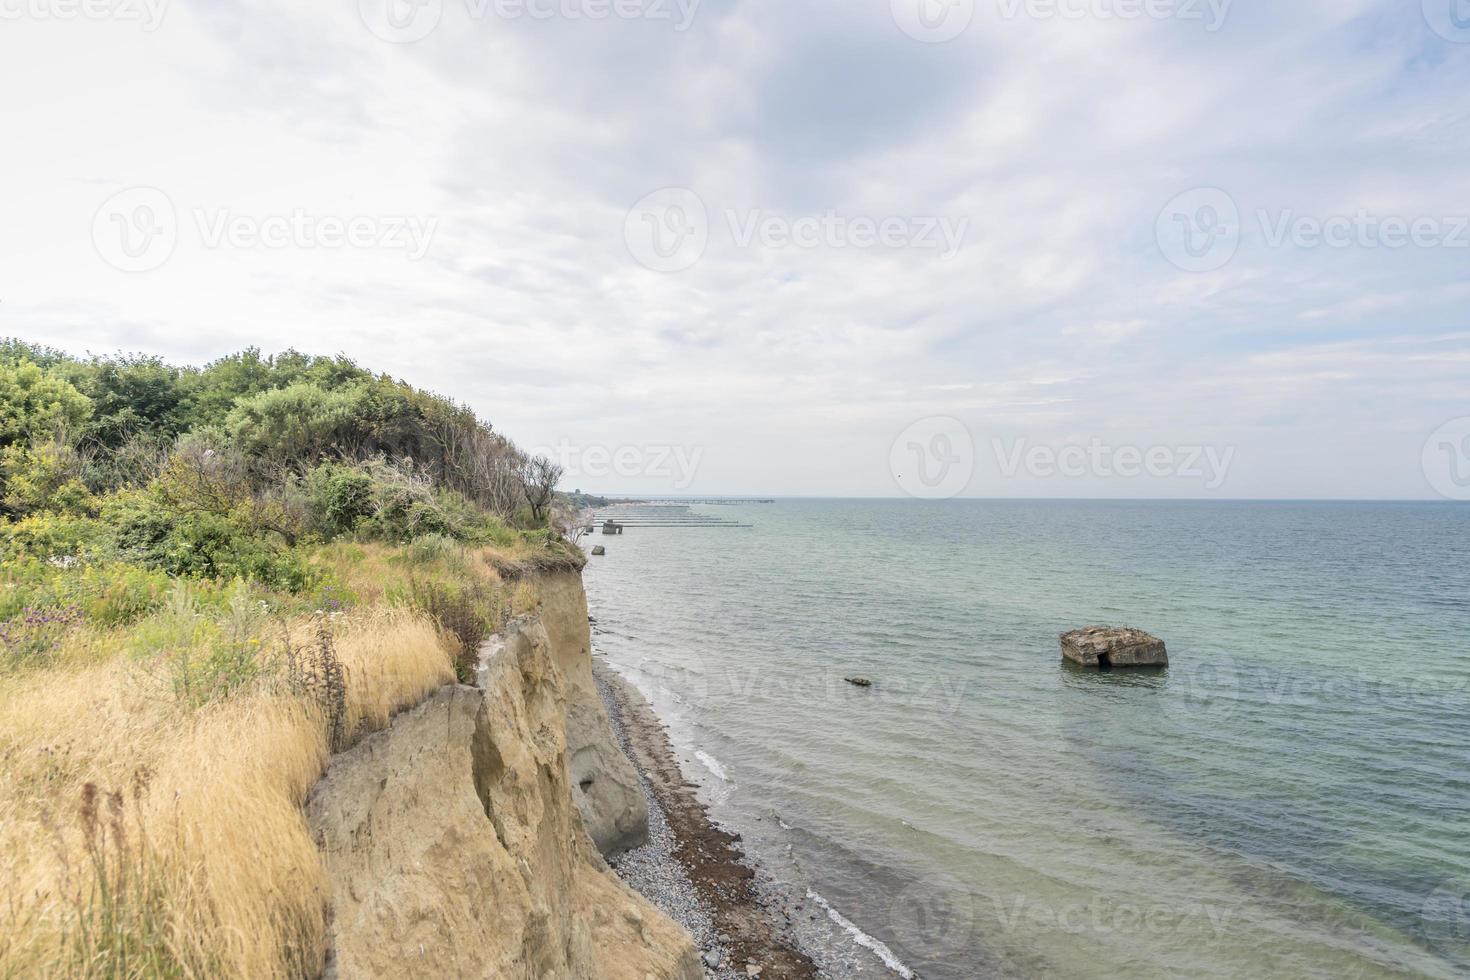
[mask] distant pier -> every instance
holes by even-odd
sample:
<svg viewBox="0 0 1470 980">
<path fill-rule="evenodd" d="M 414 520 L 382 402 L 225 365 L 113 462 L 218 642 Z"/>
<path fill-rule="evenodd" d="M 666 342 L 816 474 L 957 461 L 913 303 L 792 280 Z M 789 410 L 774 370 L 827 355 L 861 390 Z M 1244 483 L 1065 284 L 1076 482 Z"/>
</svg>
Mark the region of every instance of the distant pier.
<svg viewBox="0 0 1470 980">
<path fill-rule="evenodd" d="M 661 501 L 657 503 L 631 503 L 621 506 L 615 504 L 595 512 L 588 522 L 589 526 L 601 526 L 604 533 L 621 533 L 626 528 L 727 528 L 732 529 L 751 528 L 755 525 L 717 516 L 692 513 L 689 508 L 694 503 Z M 609 524 L 618 529 L 610 532 L 606 529 Z M 751 504 L 757 501 L 744 501 Z"/>
</svg>

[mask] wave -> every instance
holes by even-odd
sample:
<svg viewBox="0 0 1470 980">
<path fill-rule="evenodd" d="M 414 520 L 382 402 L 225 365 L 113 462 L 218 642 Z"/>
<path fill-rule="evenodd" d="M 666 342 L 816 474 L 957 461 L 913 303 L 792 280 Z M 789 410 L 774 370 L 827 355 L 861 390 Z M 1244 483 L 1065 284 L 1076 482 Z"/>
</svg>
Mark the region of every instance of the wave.
<svg viewBox="0 0 1470 980">
<path fill-rule="evenodd" d="M 807 897 L 825 910 L 829 918 L 851 936 L 857 944 L 873 952 L 890 970 L 906 980 L 916 980 L 917 975 L 900 960 L 886 944 L 865 932 L 830 905 L 823 896 L 811 889 L 807 889 Z"/>
<path fill-rule="evenodd" d="M 723 782 L 728 783 L 732 781 L 721 763 L 712 756 L 701 750 L 696 750 L 694 755 L 714 776 Z"/>
</svg>

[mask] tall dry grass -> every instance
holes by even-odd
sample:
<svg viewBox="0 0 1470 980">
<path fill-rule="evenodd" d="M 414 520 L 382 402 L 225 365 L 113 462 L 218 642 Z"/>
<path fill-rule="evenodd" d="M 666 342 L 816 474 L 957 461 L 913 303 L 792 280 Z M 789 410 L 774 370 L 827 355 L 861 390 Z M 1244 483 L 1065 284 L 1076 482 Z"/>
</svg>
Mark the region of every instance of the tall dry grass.
<svg viewBox="0 0 1470 980">
<path fill-rule="evenodd" d="M 198 707 L 186 707 L 121 651 L 98 659 L 109 637 L 79 637 L 86 652 L 62 652 L 53 669 L 0 680 L 0 977 L 292 977 L 315 974 L 323 965 L 326 895 L 322 867 L 302 812 L 305 796 L 327 766 L 335 729 L 347 739 L 385 726 L 393 714 L 455 679 L 449 656 L 434 624 L 402 608 L 371 607 L 334 619 L 326 642 L 342 670 L 338 708 L 300 681 L 322 657 L 322 621 L 298 621 L 288 628 L 292 648 L 304 658 L 295 683 L 283 670 L 265 671 L 246 687 Z"/>
</svg>

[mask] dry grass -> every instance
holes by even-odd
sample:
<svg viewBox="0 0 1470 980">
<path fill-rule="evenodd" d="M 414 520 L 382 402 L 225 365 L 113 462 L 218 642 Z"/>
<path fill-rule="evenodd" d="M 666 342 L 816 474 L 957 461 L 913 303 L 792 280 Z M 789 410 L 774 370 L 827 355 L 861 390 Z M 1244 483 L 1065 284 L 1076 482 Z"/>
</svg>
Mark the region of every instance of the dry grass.
<svg viewBox="0 0 1470 980">
<path fill-rule="evenodd" d="M 78 637 L 49 670 L 0 680 L 0 977 L 283 977 L 313 974 L 322 967 L 326 898 L 322 868 L 300 807 L 327 764 L 332 726 L 321 700 L 300 694 L 275 671 L 192 711 L 178 704 L 112 640 L 114 653 L 105 657 L 108 636 Z M 331 646 L 343 669 L 342 724 L 349 736 L 380 728 L 396 713 L 454 678 L 449 656 L 431 622 L 401 609 L 361 606 L 331 623 Z M 321 625 L 302 620 L 289 627 L 293 644 L 309 650 Z"/>
</svg>

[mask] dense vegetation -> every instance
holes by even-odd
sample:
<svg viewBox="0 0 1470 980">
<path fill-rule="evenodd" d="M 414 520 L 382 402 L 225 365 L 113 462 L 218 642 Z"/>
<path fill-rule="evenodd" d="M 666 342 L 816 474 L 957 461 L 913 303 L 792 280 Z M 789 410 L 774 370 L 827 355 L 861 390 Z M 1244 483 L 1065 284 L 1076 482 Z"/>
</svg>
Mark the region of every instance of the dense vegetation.
<svg viewBox="0 0 1470 980">
<path fill-rule="evenodd" d="M 144 356 L 81 358 L 14 340 L 0 347 L 0 865 L 0 976 L 307 976 L 321 970 L 325 908 L 320 864 L 300 816 L 300 803 L 330 754 L 445 682 L 470 679 L 479 642 L 507 616 L 536 604 L 532 570 L 579 567 L 581 554 L 549 526 L 557 467 L 527 456 L 464 406 L 337 358 L 246 351 L 195 369 Z"/>
<path fill-rule="evenodd" d="M 363 369 L 345 358 L 310 357 L 292 352 L 268 358 L 251 349 L 197 369 L 172 367 L 153 357 L 77 358 L 11 340 L 0 345 L 0 497 L 4 558 L 71 563 L 121 561 L 175 576 L 246 579 L 295 591 L 311 584 L 302 546 L 340 538 L 404 542 L 430 534 L 472 543 L 511 543 L 517 529 L 544 527 L 556 468 L 528 457 L 464 406 Z"/>
</svg>

